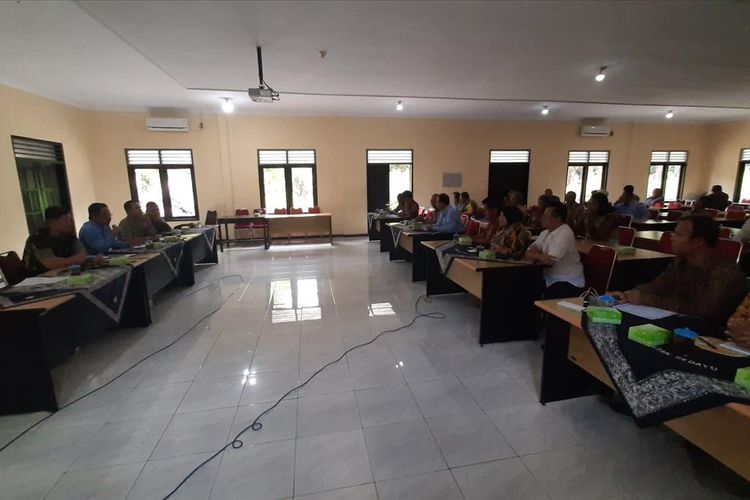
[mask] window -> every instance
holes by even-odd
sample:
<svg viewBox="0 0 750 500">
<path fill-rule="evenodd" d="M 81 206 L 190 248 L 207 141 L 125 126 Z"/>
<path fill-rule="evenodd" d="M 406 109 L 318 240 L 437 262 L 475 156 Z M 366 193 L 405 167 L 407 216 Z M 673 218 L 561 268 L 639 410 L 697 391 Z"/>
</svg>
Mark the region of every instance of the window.
<svg viewBox="0 0 750 500">
<path fill-rule="evenodd" d="M 197 193 L 196 189 L 193 163 L 192 150 L 147 150 L 125 149 L 130 184 L 131 198 L 144 204 L 153 201 L 159 206 L 161 212 L 166 219 L 174 220 L 185 219 L 194 219 L 198 217 Z"/>
<path fill-rule="evenodd" d="M 681 198 L 685 171 L 687 160 L 687 151 L 652 151 L 648 180 L 647 195 L 650 196 L 654 189 L 661 189 L 664 200 L 669 201 L 674 201 Z"/>
<path fill-rule="evenodd" d="M 745 200 L 750 200 L 750 175 L 747 175 L 750 170 L 750 148 L 745 148 L 740 150 L 740 155 L 738 173 L 735 190 L 735 194 L 734 199 L 739 202 L 745 203 Z"/>
<path fill-rule="evenodd" d="M 315 150 L 258 150 L 259 180 L 261 200 L 261 205 L 269 211 L 280 208 L 289 209 L 293 207 L 307 210 L 311 207 L 317 206 L 317 183 Z"/>
<path fill-rule="evenodd" d="M 397 196 L 405 190 L 412 191 L 413 168 L 413 150 L 379 150 L 367 149 L 368 178 L 368 198 L 373 197 L 378 198 L 382 193 L 376 193 L 372 192 L 375 186 L 371 186 L 372 176 L 381 173 L 387 176 L 388 193 L 382 199 L 372 202 L 368 199 L 368 210 L 372 204 L 374 208 L 382 208 L 383 199 L 387 199 L 388 208 L 395 209 L 398 205 Z"/>
<path fill-rule="evenodd" d="M 606 188 L 607 174 L 609 155 L 609 151 L 570 151 L 568 162 L 565 193 L 572 191 L 576 193 L 576 198 L 581 202 L 585 202 L 588 196 L 594 191 Z"/>
</svg>

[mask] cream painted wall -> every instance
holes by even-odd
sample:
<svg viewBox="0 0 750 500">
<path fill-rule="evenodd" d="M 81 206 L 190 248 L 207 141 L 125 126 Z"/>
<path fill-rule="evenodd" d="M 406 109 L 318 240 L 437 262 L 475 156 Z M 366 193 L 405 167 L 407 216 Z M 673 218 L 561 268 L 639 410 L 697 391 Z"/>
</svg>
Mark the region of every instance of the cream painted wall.
<svg viewBox="0 0 750 500">
<path fill-rule="evenodd" d="M 22 251 L 28 232 L 11 140 L 11 134 L 62 143 L 65 158 L 73 212 L 76 224 L 80 225 L 87 220 L 87 206 L 94 197 L 94 187 L 91 164 L 89 160 L 89 146 L 92 140 L 89 113 L 64 104 L 0 85 L 0 162 L 0 217 L 2 221 L 0 233 L 0 252 L 11 250 Z"/>
<path fill-rule="evenodd" d="M 334 231 L 339 234 L 363 233 L 366 202 L 365 151 L 369 148 L 402 148 L 414 150 L 414 193 L 424 205 L 432 192 L 449 191 L 441 187 L 442 172 L 463 172 L 464 187 L 479 200 L 485 195 L 490 149 L 531 149 L 530 194 L 534 197 L 548 187 L 560 194 L 564 188 L 568 150 L 604 149 L 611 151 L 608 188 L 614 196 L 624 184 L 633 183 L 640 194 L 645 194 L 651 150 L 689 150 L 685 195 L 690 197 L 706 190 L 713 181 L 733 186 L 739 147 L 749 147 L 742 141 L 749 136 L 750 122 L 726 124 L 653 124 L 613 123 L 614 137 L 590 140 L 578 136 L 578 122 L 506 122 L 327 117 L 256 117 L 244 115 L 190 115 L 190 133 L 157 133 L 145 131 L 145 113 L 85 111 L 0 85 L 0 183 L 4 187 L 0 207 L 5 219 L 0 237 L 0 249 L 21 249 L 27 233 L 10 140 L 11 134 L 63 142 L 77 224 L 86 220 L 85 207 L 94 200 L 110 204 L 116 220 L 123 216 L 121 204 L 130 197 L 124 152 L 126 148 L 193 148 L 201 219 L 210 208 L 226 214 L 236 207 L 256 208 L 260 204 L 256 150 L 266 148 L 314 148 L 317 152 L 319 205 L 334 215 Z"/>
</svg>

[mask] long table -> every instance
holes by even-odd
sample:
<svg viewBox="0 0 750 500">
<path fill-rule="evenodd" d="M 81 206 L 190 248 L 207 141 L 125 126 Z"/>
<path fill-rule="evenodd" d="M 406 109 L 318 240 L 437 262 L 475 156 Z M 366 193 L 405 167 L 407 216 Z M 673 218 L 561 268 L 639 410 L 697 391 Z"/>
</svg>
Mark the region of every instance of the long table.
<svg viewBox="0 0 750 500">
<path fill-rule="evenodd" d="M 333 245 L 332 215 L 329 213 L 314 213 L 312 214 L 268 215 L 264 216 L 268 221 L 269 229 L 271 238 L 289 238 L 293 236 L 328 236 L 329 242 Z"/>
<path fill-rule="evenodd" d="M 264 247 L 266 250 L 270 247 L 271 239 L 268 221 L 265 216 L 244 215 L 226 215 L 217 218 L 219 246 L 221 252 L 223 252 L 225 243 L 228 247 L 231 241 L 252 241 L 250 240 L 233 240 L 229 238 L 229 224 L 247 224 L 260 225 L 263 230 L 263 235 Z M 224 232 L 221 231 L 222 224 L 224 227 Z"/>
<path fill-rule="evenodd" d="M 426 231 L 407 230 L 402 231 L 398 239 L 398 246 L 393 248 L 390 252 L 390 261 L 407 260 L 412 262 L 412 281 L 422 281 L 426 279 L 426 255 L 425 248 L 419 243 L 430 241 L 444 241 L 452 239 L 454 235 L 447 233 L 437 233 Z"/>
<path fill-rule="evenodd" d="M 622 255 L 618 253 L 610 282 L 610 288 L 614 290 L 628 290 L 642 283 L 651 281 L 661 273 L 674 258 L 674 255 L 635 247 L 635 253 Z M 581 255 L 585 256 L 594 245 L 600 245 L 610 247 L 618 246 L 608 242 L 597 242 L 589 240 L 576 240 L 576 247 Z"/>
<path fill-rule="evenodd" d="M 367 228 L 369 241 L 379 241 L 382 237 L 382 228 L 386 222 L 399 222 L 405 220 L 403 216 L 391 214 L 389 215 L 373 213 L 368 213 L 367 220 L 368 221 Z"/>
<path fill-rule="evenodd" d="M 480 324 L 478 341 L 481 345 L 489 343 L 523 339 L 537 339 L 539 328 L 539 315 L 532 304 L 541 297 L 543 290 L 542 267 L 528 263 L 471 260 L 458 257 L 454 258 L 445 275 L 442 270 L 438 261 L 435 249 L 445 242 L 437 241 L 423 241 L 420 246 L 425 249 L 426 289 L 427 295 L 467 292 L 481 301 L 480 310 Z"/>
<path fill-rule="evenodd" d="M 611 390 L 615 388 L 590 341 L 582 329 L 580 312 L 560 306 L 558 300 L 543 300 L 535 302 L 537 307 L 548 314 L 548 319 L 543 358 L 540 400 L 542 404 L 586 395 L 603 388 Z M 744 478 L 750 481 L 750 406 L 736 403 L 728 404 L 667 421 L 666 426 L 709 454 Z M 565 301 L 581 304 L 581 299 L 572 298 Z"/>
<path fill-rule="evenodd" d="M 653 230 L 660 231 L 674 231 L 679 221 L 655 220 L 647 220 L 643 221 L 633 221 L 630 226 L 638 231 L 649 231 Z M 733 228 L 741 228 L 745 221 L 744 219 L 728 219 L 725 217 L 716 217 L 712 219 L 723 226 Z"/>
</svg>

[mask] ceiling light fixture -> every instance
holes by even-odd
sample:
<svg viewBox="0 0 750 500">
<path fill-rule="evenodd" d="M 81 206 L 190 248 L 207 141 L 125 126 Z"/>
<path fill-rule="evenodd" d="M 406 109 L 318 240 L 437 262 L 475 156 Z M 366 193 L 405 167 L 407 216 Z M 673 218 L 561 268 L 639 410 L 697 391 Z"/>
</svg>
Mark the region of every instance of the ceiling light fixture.
<svg viewBox="0 0 750 500">
<path fill-rule="evenodd" d="M 601 82 L 605 80 L 606 76 L 605 71 L 607 68 L 607 66 L 601 66 L 599 72 L 595 77 L 595 81 L 597 82 Z"/>
<path fill-rule="evenodd" d="M 672 119 L 674 115 L 673 111 L 671 110 L 670 110 L 665 114 L 665 118 L 668 119 Z"/>
<path fill-rule="evenodd" d="M 234 105 L 231 99 L 229 98 L 223 98 L 222 104 L 221 104 L 223 112 L 226 113 L 232 113 L 234 110 Z"/>
<path fill-rule="evenodd" d="M 546 116 L 547 115 L 549 114 L 549 110 L 548 106 L 544 106 L 541 112 L 541 114 Z"/>
<path fill-rule="evenodd" d="M 396 110 L 399 111 L 403 111 L 404 107 L 402 101 L 398 101 L 397 103 Z"/>
</svg>

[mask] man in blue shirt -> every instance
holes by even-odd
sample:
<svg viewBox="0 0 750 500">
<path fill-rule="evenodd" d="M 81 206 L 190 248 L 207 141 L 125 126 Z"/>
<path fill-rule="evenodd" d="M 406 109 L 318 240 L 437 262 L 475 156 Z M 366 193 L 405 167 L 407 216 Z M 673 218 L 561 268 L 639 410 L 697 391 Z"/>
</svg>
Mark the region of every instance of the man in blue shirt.
<svg viewBox="0 0 750 500">
<path fill-rule="evenodd" d="M 442 233 L 450 233 L 452 234 L 464 232 L 464 225 L 461 221 L 461 218 L 459 213 L 453 205 L 451 205 L 449 196 L 443 193 L 438 196 L 437 204 L 439 212 L 437 223 L 430 226 L 431 231 Z"/>
<path fill-rule="evenodd" d="M 122 249 L 127 248 L 131 245 L 125 242 L 117 240 L 109 226 L 111 221 L 111 213 L 107 205 L 102 203 L 93 203 L 88 207 L 89 221 L 83 224 L 79 233 L 79 239 L 85 247 L 88 254 L 93 255 L 105 253 L 112 249 Z"/>
</svg>

